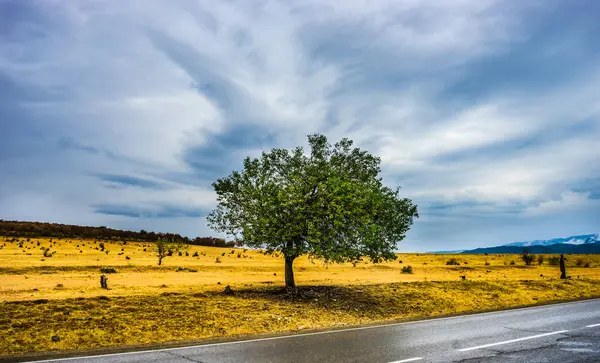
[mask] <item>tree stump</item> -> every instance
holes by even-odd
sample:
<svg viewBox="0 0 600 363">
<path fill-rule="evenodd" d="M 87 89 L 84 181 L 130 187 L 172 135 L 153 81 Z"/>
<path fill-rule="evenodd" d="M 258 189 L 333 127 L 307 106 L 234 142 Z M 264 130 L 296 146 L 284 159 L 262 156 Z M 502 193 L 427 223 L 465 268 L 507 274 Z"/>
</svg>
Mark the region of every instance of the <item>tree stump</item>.
<svg viewBox="0 0 600 363">
<path fill-rule="evenodd" d="M 561 254 L 560 257 L 560 268 L 561 274 L 560 279 L 565 279 L 567 278 L 565 264 L 565 259 L 563 254 Z"/>
<path fill-rule="evenodd" d="M 107 280 L 109 279 L 105 276 L 107 275 L 102 274 L 100 278 L 100 282 L 101 288 L 106 289 L 108 289 Z"/>
</svg>

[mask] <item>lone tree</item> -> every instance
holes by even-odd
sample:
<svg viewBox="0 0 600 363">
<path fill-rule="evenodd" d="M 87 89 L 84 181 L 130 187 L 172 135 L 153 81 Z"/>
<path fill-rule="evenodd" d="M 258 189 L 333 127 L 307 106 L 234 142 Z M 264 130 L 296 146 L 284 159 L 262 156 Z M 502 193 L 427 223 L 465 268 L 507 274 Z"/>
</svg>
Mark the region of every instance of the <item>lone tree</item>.
<svg viewBox="0 0 600 363">
<path fill-rule="evenodd" d="M 330 262 L 340 263 L 358 260 L 363 257 L 368 257 L 374 262 L 397 259 L 394 250 L 418 216 L 417 207 L 410 199 L 399 197 L 399 188 L 392 189 L 383 185 L 380 176 L 380 159 L 359 148 L 352 148 L 353 141 L 345 138 L 332 146 L 323 135 L 308 135 L 310 153 L 305 154 L 302 147 L 289 150 L 276 148 L 258 158 L 245 158 L 242 171 L 235 171 L 228 176 L 217 180 L 213 185 L 217 195 L 218 206 L 207 217 L 210 226 L 217 231 L 227 233 L 247 246 L 262 248 L 269 253 L 282 253 L 285 259 L 285 285 L 294 289 L 293 261 L 304 254 Z"/>
<path fill-rule="evenodd" d="M 172 256 L 172 254 L 180 251 L 184 249 L 185 245 L 181 242 L 175 241 L 168 239 L 162 238 L 158 238 L 155 243 L 155 251 L 158 258 L 158 265 L 160 266 L 164 258 L 168 256 Z"/>
</svg>

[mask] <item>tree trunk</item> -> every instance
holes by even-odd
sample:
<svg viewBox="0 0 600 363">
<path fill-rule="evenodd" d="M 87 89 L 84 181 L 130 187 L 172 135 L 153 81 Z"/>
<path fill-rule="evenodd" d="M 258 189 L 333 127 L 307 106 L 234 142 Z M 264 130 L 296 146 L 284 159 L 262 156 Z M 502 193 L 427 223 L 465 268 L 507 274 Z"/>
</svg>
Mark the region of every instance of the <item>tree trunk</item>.
<svg viewBox="0 0 600 363">
<path fill-rule="evenodd" d="M 159 267 L 162 263 L 163 256 L 160 256 L 159 254 L 158 261 L 158 262 Z"/>
<path fill-rule="evenodd" d="M 561 254 L 560 259 L 560 268 L 561 274 L 560 278 L 562 279 L 566 279 L 567 278 L 566 273 L 566 271 L 564 259 L 564 255 Z"/>
<path fill-rule="evenodd" d="M 293 266 L 294 257 L 285 257 L 285 286 L 291 288 L 295 288 L 295 283 L 294 279 Z"/>
</svg>

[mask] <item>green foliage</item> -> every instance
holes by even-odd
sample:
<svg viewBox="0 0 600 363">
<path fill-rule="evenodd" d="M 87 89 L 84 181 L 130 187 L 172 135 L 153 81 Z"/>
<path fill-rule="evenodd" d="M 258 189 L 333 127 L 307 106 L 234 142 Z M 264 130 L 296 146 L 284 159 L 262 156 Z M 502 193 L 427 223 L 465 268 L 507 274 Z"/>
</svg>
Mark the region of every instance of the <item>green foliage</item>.
<svg viewBox="0 0 600 363">
<path fill-rule="evenodd" d="M 537 259 L 538 265 L 542 265 L 544 263 L 545 257 L 542 255 L 538 255 Z"/>
<path fill-rule="evenodd" d="M 181 241 L 171 240 L 160 238 L 155 242 L 155 251 L 158 258 L 158 265 L 161 265 L 164 258 L 168 256 L 172 256 L 173 252 L 178 252 L 186 247 Z"/>
<path fill-rule="evenodd" d="M 551 256 L 548 260 L 549 265 L 558 266 L 560 262 L 560 258 L 557 256 Z"/>
<path fill-rule="evenodd" d="M 413 274 L 413 269 L 411 265 L 406 266 L 402 267 L 401 272 L 401 273 L 406 274 Z"/>
<path fill-rule="evenodd" d="M 450 258 L 446 263 L 446 265 L 460 265 L 460 264 L 456 258 Z"/>
<path fill-rule="evenodd" d="M 521 258 L 525 263 L 527 266 L 531 265 L 532 262 L 535 261 L 536 257 L 535 255 L 527 253 L 523 253 L 521 257 Z"/>
<path fill-rule="evenodd" d="M 417 208 L 410 199 L 400 197 L 398 188 L 392 189 L 383 185 L 380 176 L 380 159 L 358 148 L 352 148 L 352 141 L 344 139 L 332 146 L 323 135 L 310 135 L 308 139 L 310 147 L 308 156 L 300 146 L 292 150 L 276 149 L 263 153 L 261 157 L 252 159 L 248 157 L 244 160 L 242 171 L 235 171 L 228 176 L 217 180 L 213 185 L 217 195 L 218 207 L 206 217 L 210 226 L 217 231 L 227 233 L 246 246 L 264 249 L 270 253 L 282 252 L 288 265 L 297 257 L 304 254 L 330 262 L 348 262 L 367 257 L 375 262 L 396 259 L 394 251 L 398 242 L 403 240 L 414 219 L 418 217 Z M 286 271 L 286 277 L 291 271 L 291 266 Z"/>
</svg>

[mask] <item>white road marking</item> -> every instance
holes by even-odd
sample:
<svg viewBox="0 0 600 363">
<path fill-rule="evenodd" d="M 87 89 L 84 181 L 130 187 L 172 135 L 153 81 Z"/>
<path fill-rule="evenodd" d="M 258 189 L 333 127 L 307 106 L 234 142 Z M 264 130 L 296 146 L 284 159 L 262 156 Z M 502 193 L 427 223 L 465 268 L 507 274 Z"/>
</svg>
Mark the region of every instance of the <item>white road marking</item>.
<svg viewBox="0 0 600 363">
<path fill-rule="evenodd" d="M 413 357 L 415 358 L 411 358 L 397 361 L 389 362 L 392 363 L 398 363 L 411 362 L 420 360 L 424 359 L 421 357 Z"/>
<path fill-rule="evenodd" d="M 521 341 L 539 338 L 553 335 L 562 334 L 569 331 L 567 330 L 558 331 L 547 333 L 531 336 L 514 339 L 510 340 L 487 344 L 479 346 L 472 347 L 460 349 L 457 351 L 463 352 L 491 347 L 501 345 L 513 343 Z"/>
<path fill-rule="evenodd" d="M 600 322 L 599 324 L 594 324 L 586 326 L 587 328 L 591 328 L 600 326 Z"/>
</svg>

